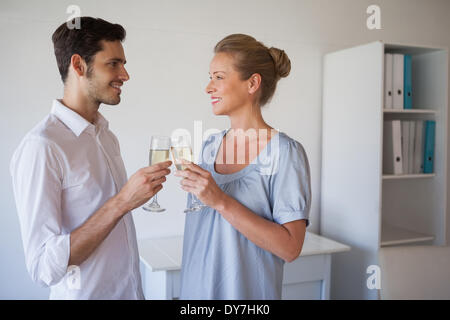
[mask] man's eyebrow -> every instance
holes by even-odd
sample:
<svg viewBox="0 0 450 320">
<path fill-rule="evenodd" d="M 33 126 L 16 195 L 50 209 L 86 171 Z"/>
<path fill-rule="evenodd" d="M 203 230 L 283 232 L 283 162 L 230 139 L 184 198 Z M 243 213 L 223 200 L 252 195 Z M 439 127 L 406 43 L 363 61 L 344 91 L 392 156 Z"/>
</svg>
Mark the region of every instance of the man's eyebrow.
<svg viewBox="0 0 450 320">
<path fill-rule="evenodd" d="M 127 61 L 120 58 L 112 58 L 107 61 L 109 62 L 120 62 L 124 64 L 126 64 Z"/>
</svg>

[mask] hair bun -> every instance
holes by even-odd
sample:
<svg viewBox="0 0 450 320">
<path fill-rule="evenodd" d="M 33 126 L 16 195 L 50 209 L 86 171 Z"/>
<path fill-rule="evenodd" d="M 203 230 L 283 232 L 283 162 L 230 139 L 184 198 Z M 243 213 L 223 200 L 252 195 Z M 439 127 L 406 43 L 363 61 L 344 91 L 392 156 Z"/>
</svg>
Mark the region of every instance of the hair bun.
<svg viewBox="0 0 450 320">
<path fill-rule="evenodd" d="M 269 52 L 272 57 L 273 58 L 277 74 L 281 78 L 287 77 L 289 74 L 291 69 L 291 65 L 290 60 L 287 55 L 284 51 L 274 47 L 270 47 L 272 48 L 269 48 Z"/>
</svg>

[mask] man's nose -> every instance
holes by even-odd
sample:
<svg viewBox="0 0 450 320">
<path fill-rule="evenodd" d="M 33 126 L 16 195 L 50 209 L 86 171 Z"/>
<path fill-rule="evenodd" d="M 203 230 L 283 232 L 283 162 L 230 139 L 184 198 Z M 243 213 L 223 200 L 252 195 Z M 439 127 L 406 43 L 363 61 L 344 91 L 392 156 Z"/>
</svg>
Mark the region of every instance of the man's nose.
<svg viewBox="0 0 450 320">
<path fill-rule="evenodd" d="M 130 77 L 128 73 L 125 68 L 126 67 L 122 67 L 122 71 L 121 72 L 120 77 L 122 81 L 127 81 L 131 78 Z"/>
</svg>

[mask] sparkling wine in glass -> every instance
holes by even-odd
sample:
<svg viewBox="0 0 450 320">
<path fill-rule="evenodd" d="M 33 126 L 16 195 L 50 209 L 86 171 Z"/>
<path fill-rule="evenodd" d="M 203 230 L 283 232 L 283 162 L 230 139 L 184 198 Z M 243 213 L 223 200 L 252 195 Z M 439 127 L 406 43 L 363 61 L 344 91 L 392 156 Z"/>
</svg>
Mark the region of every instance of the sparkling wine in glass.
<svg viewBox="0 0 450 320">
<path fill-rule="evenodd" d="M 164 136 L 152 136 L 151 139 L 150 145 L 149 160 L 149 164 L 152 165 L 170 160 L 169 158 L 170 142 L 170 137 Z M 144 210 L 152 212 L 162 212 L 166 210 L 159 205 L 157 199 L 157 194 L 155 194 L 152 199 L 151 203 L 148 203 L 142 207 Z"/>
<path fill-rule="evenodd" d="M 174 163 L 178 171 L 179 170 L 185 170 L 188 168 L 183 164 L 183 160 L 193 162 L 193 156 L 191 144 L 190 140 L 190 136 L 186 135 L 182 135 L 178 136 L 172 137 L 171 151 Z M 207 206 L 200 202 L 195 195 L 191 193 L 192 201 L 190 206 L 183 211 L 186 213 L 191 212 L 198 211 Z"/>
</svg>

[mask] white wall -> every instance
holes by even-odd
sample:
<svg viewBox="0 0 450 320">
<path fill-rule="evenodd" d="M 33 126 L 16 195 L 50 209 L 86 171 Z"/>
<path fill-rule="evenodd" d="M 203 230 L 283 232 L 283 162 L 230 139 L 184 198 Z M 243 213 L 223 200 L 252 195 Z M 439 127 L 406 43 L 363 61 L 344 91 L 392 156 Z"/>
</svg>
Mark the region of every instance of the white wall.
<svg viewBox="0 0 450 320">
<path fill-rule="evenodd" d="M 185 128 L 193 132 L 194 120 L 203 120 L 203 130 L 210 128 L 222 129 L 228 127 L 228 119 L 212 116 L 208 96 L 203 92 L 208 80 L 209 63 L 215 43 L 230 33 L 247 33 L 269 45 L 285 49 L 292 62 L 291 76 L 281 81 L 274 99 L 263 113 L 269 123 L 302 143 L 307 151 L 311 165 L 313 196 L 310 231 L 319 232 L 321 141 L 321 97 L 322 57 L 325 52 L 375 40 L 427 45 L 450 46 L 448 15 L 450 11 L 450 1 L 388 0 L 355 0 L 303 1 L 295 0 L 249 1 L 197 0 L 133 1 L 112 3 L 108 1 L 2 1 L 0 5 L 1 72 L 0 83 L 0 138 L 2 149 L 0 168 L 0 299 L 47 299 L 48 290 L 38 288 L 29 279 L 24 264 L 23 252 L 8 168 L 12 153 L 25 133 L 49 112 L 52 99 L 62 96 L 62 86 L 53 53 L 51 34 L 69 16 L 65 10 L 71 3 L 80 6 L 82 15 L 98 17 L 121 24 L 127 29 L 127 38 L 124 44 L 131 80 L 124 85 L 121 103 L 117 106 L 106 106 L 101 109 L 120 141 L 123 156 L 129 175 L 147 164 L 149 137 L 153 134 L 170 134 L 175 128 Z M 146 213 L 139 209 L 133 213 L 139 238 L 183 234 L 185 194 L 179 187 L 175 177 L 171 176 L 157 199 L 168 211 L 160 215 Z M 368 30 L 366 26 L 366 9 L 371 3 L 381 6 L 382 30 Z"/>
</svg>

